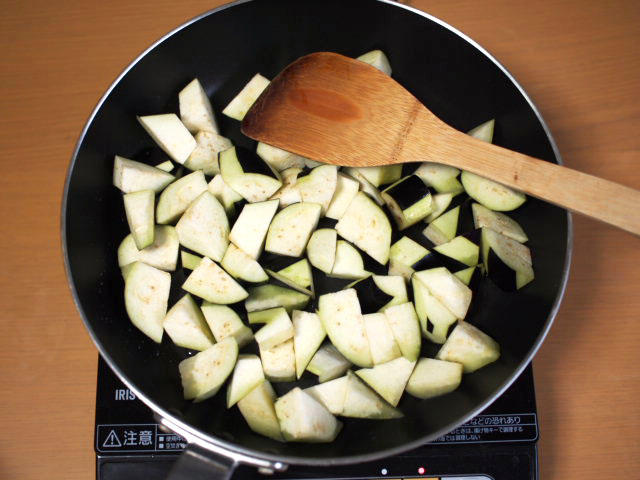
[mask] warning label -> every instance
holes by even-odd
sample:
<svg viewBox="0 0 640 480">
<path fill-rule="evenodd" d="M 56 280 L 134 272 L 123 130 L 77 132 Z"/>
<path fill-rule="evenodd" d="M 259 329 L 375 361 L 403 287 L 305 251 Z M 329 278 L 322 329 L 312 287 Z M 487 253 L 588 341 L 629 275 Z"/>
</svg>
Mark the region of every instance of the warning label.
<svg viewBox="0 0 640 480">
<path fill-rule="evenodd" d="M 167 452 L 174 452 L 183 450 L 186 446 L 186 440 L 178 435 L 170 433 L 158 432 L 158 424 L 122 424 L 120 425 L 97 425 L 96 432 L 96 451 L 103 453 L 138 452 L 152 452 L 156 451 Z"/>
</svg>

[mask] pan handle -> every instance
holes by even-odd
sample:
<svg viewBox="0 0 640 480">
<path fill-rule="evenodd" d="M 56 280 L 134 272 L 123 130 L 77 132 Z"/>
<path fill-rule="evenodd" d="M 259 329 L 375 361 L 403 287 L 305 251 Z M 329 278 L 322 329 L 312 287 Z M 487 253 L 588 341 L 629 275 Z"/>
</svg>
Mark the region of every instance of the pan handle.
<svg viewBox="0 0 640 480">
<path fill-rule="evenodd" d="M 216 455 L 209 451 L 194 444 L 188 444 L 188 446 L 175 463 L 166 480 L 230 480 L 238 464 L 234 460 L 227 457 Z"/>
</svg>

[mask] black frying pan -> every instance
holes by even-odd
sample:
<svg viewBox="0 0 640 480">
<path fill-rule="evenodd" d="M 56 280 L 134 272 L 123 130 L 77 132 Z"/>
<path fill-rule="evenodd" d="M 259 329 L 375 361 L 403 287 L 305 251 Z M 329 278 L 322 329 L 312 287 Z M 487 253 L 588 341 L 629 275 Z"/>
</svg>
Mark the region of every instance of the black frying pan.
<svg viewBox="0 0 640 480">
<path fill-rule="evenodd" d="M 226 410 L 222 394 L 200 404 L 183 401 L 177 365 L 186 353 L 166 340 L 158 346 L 133 327 L 124 311 L 123 282 L 117 263 L 116 248 L 128 231 L 120 192 L 111 183 L 114 153 L 155 164 L 165 158 L 136 121 L 136 115 L 177 112 L 177 92 L 195 76 L 200 78 L 218 113 L 256 71 L 271 79 L 292 60 L 314 51 L 333 51 L 354 57 L 377 47 L 389 54 L 394 77 L 440 118 L 463 132 L 490 118 L 496 117 L 495 143 L 551 162 L 561 162 L 557 149 L 543 120 L 520 86 L 487 52 L 451 27 L 416 10 L 387 1 L 377 0 L 255 0 L 228 5 L 207 13 L 172 32 L 135 60 L 110 88 L 90 118 L 80 138 L 69 169 L 62 211 L 62 230 L 65 261 L 73 295 L 87 327 L 103 357 L 122 380 L 170 427 L 191 441 L 188 458 L 218 458 L 186 465 L 214 469 L 220 477 L 230 474 L 229 466 L 239 461 L 277 470 L 287 464 L 335 465 L 367 461 L 412 449 L 441 435 L 473 417 L 499 396 L 529 363 L 551 325 L 566 285 L 571 247 L 571 218 L 565 211 L 532 198 L 513 215 L 529 235 L 537 279 L 519 293 L 504 293 L 485 280 L 476 295 L 476 308 L 468 319 L 497 340 L 502 348 L 501 360 L 465 377 L 459 390 L 442 397 L 422 402 L 407 395 L 400 404 L 406 418 L 388 421 L 346 420 L 344 428 L 334 443 L 315 445 L 276 442 L 252 433 L 236 409 Z M 239 145 L 254 147 L 254 142 L 240 134 L 239 123 L 218 114 L 221 131 Z M 183 281 L 177 273 L 175 288 Z"/>
</svg>

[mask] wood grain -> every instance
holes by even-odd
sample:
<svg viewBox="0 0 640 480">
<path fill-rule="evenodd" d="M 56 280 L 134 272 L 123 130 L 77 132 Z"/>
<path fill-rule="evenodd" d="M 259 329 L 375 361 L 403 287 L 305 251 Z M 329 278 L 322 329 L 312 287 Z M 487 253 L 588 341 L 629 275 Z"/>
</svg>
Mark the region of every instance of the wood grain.
<svg viewBox="0 0 640 480">
<path fill-rule="evenodd" d="M 640 236 L 640 191 L 572 169 L 544 161 L 476 139 L 447 125 L 401 85 L 388 75 L 355 59 L 331 52 L 316 52 L 298 59 L 286 67 L 270 84 L 243 119 L 241 132 L 252 138 L 315 160 L 340 166 L 367 167 L 423 161 L 436 162 L 469 171 L 572 211 L 594 218 Z"/>
<path fill-rule="evenodd" d="M 0 45 L 3 62 L 0 67 L 0 147 L 2 163 L 0 217 L 4 229 L 0 241 L 5 260 L 5 272 L 0 278 L 2 317 L 0 324 L 0 389 L 1 393 L 0 478 L 40 479 L 44 478 L 83 479 L 94 478 L 93 425 L 96 365 L 96 352 L 74 308 L 62 269 L 59 229 L 60 201 L 66 168 L 78 134 L 97 100 L 120 71 L 151 43 L 182 22 L 220 3 L 216 0 L 79 2 L 10 1 L 5 1 L 0 16 Z M 456 26 L 493 53 L 525 87 L 547 120 L 568 166 L 640 189 L 640 102 L 640 52 L 638 48 L 639 4 L 634 0 L 544 0 L 536 2 L 520 0 L 459 0 L 437 1 L 417 0 L 410 3 Z M 540 458 L 542 479 L 638 478 L 640 468 L 640 369 L 640 330 L 637 325 L 640 308 L 639 239 L 582 217 L 576 217 L 573 264 L 567 295 L 556 322 L 534 363 L 541 425 Z"/>
</svg>

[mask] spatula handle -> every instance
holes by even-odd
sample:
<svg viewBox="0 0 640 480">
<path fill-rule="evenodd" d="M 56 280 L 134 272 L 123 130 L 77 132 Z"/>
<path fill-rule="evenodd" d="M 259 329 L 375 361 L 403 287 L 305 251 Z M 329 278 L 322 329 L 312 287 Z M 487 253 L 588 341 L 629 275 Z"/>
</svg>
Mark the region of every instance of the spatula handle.
<svg viewBox="0 0 640 480">
<path fill-rule="evenodd" d="M 626 186 L 512 151 L 481 141 L 459 132 L 452 134 L 448 132 L 447 136 L 451 136 L 438 144 L 445 158 L 456 158 L 447 162 L 460 168 L 494 180 L 505 185 L 578 213 L 583 214 L 640 236 L 640 191 Z M 451 151 L 446 153 L 447 145 L 451 146 Z M 463 142 L 467 148 L 460 148 Z"/>
</svg>

